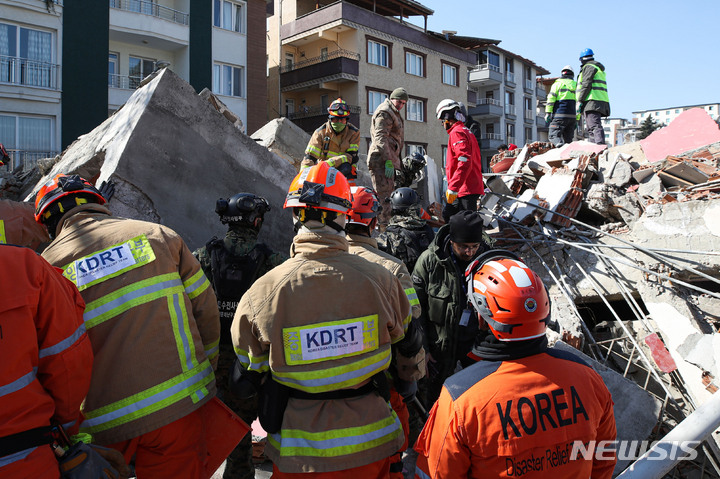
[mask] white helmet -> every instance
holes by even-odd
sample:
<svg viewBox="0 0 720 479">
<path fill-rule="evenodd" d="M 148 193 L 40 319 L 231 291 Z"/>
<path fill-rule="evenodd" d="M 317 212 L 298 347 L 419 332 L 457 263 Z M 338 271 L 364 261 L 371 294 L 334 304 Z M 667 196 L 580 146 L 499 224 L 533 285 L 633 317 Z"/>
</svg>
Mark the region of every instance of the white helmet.
<svg viewBox="0 0 720 479">
<path fill-rule="evenodd" d="M 570 73 L 574 75 L 574 71 L 571 65 L 566 65 L 561 69 L 561 73 L 564 73 L 565 71 L 569 71 Z"/>
<path fill-rule="evenodd" d="M 448 112 L 454 109 L 460 110 L 460 104 L 454 100 L 450 99 L 443 99 L 438 105 L 436 109 L 436 117 L 438 120 L 442 119 L 443 112 Z"/>
</svg>

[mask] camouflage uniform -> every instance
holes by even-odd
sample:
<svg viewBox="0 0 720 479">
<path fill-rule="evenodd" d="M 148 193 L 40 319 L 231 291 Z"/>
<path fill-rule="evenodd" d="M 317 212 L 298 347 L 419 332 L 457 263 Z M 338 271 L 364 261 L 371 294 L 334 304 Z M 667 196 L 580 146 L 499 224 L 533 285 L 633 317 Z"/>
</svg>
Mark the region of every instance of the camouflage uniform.
<svg viewBox="0 0 720 479">
<path fill-rule="evenodd" d="M 381 233 L 378 238 L 379 248 L 404 262 L 411 273 L 419 256 L 429 245 L 432 241 L 434 237 L 434 233 L 431 227 L 427 225 L 426 221 L 420 218 L 415 211 L 407 215 L 396 214 L 392 216 L 385 232 Z"/>
<path fill-rule="evenodd" d="M 404 148 L 404 122 L 400 113 L 388 98 L 374 111 L 371 123 L 371 143 L 368 153 L 368 167 L 370 171 L 373 187 L 377 194 L 382 210 L 378 215 L 378 223 L 383 229 L 389 222 L 391 214 L 388 199 L 395 188 L 394 179 L 385 177 L 385 161 L 390 159 L 396 171 L 402 169 L 401 158 Z"/>
<path fill-rule="evenodd" d="M 221 341 L 218 365 L 215 374 L 219 398 L 250 426 L 257 416 L 257 396 L 248 401 L 242 401 L 235 398 L 228 390 L 229 381 L 228 376 L 234 362 L 235 354 L 231 343 Z M 255 479 L 255 470 L 252 460 L 252 439 L 251 434 L 247 434 L 227 458 L 226 467 L 223 475 L 223 479 Z M 227 252 L 235 256 L 247 256 L 257 245 L 258 232 L 253 228 L 232 226 L 223 239 L 223 244 Z M 211 255 L 205 245 L 193 253 L 199 261 L 204 272 L 216 291 L 212 269 Z M 258 278 L 288 258 L 276 252 L 266 257 L 258 272 Z M 227 323 L 225 318 L 221 317 L 222 335 L 229 334 L 229 325 L 232 320 L 232 314 Z M 218 305 L 221 310 L 226 309 Z"/>
</svg>

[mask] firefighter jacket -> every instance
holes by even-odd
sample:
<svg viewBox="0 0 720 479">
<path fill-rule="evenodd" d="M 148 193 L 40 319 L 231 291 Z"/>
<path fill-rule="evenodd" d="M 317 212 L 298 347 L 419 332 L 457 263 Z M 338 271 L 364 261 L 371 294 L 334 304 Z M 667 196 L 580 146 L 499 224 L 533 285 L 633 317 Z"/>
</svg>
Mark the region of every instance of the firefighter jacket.
<svg viewBox="0 0 720 479">
<path fill-rule="evenodd" d="M 610 111 L 609 97 L 607 88 L 605 68 L 601 63 L 592 60 L 587 62 L 583 65 L 577 80 L 576 100 L 584 105 L 583 112 L 598 112 L 602 118 L 610 115 Z"/>
<path fill-rule="evenodd" d="M 347 162 L 355 165 L 359 160 L 358 153 L 360 136 L 359 129 L 354 125 L 347 123 L 345 127 L 340 133 L 336 133 L 333 129 L 329 120 L 313 132 L 304 154 L 317 160 L 327 160 L 331 158 L 335 158 L 334 167 L 336 168 L 342 163 Z"/>
<path fill-rule="evenodd" d="M 325 233 L 299 233 L 292 242 L 291 258 L 257 280 L 240 301 L 232 326 L 233 343 L 241 366 L 251 371 L 264 372 L 271 371 L 274 380 L 291 389 L 279 433 L 269 434 L 265 452 L 280 471 L 290 473 L 339 471 L 369 464 L 387 458 L 398 450 L 404 440 L 401 424 L 387 401 L 373 391 L 364 395 L 341 399 L 309 399 L 293 397 L 292 390 L 318 394 L 358 388 L 367 384 L 373 376 L 386 371 L 391 362 L 391 346 L 404 338 L 404 322 L 410 313 L 408 298 L 399 280 L 385 268 L 349 253 L 346 237 Z"/>
<path fill-rule="evenodd" d="M 50 239 L 46 228 L 35 221 L 34 216 L 34 208 L 31 203 L 17 202 L 10 200 L 0 199 L 0 244 L 13 244 L 21 246 L 26 246 L 35 250 L 41 245 L 50 241 Z"/>
<path fill-rule="evenodd" d="M 484 189 L 482 171 L 482 163 L 480 149 L 474 136 L 462 122 L 456 121 L 448 131 L 449 135 L 446 166 L 447 189 L 457 193 L 459 198 L 469 195 L 484 195 Z"/>
<path fill-rule="evenodd" d="M 391 160 L 396 170 L 401 170 L 401 159 L 404 149 L 404 122 L 400 112 L 395 107 L 389 99 L 385 99 L 377 108 L 372 116 L 371 125 L 371 143 L 368 152 L 368 166 L 370 170 L 384 170 L 385 160 Z"/>
<path fill-rule="evenodd" d="M 162 427 L 198 409 L 216 393 L 213 367 L 217 360 L 220 325 L 215 295 L 199 264 L 178 234 L 163 225 L 111 216 L 107 207 L 92 203 L 73 208 L 60 219 L 57 237 L 42 254 L 50 263 L 63 268 L 65 277 L 76 284 L 86 303 L 84 320 L 95 354 L 92 383 L 83 407 L 85 419 L 81 425 L 81 432 L 91 433 L 99 444 L 110 444 L 127 440 Z"/>
<path fill-rule="evenodd" d="M 616 433 L 612 398 L 601 377 L 578 357 L 570 353 L 546 348 L 543 352 L 518 359 L 494 361 L 483 360 L 449 377 L 414 448 L 419 453 L 415 478 L 423 479 L 509 477 L 568 479 L 585 478 L 610 479 L 616 462 L 613 452 L 599 455 L 606 458 L 598 461 L 596 453 L 582 453 L 602 441 L 615 441 Z"/>
<path fill-rule="evenodd" d="M 572 78 L 563 77 L 556 80 L 553 84 L 547 98 L 545 112 L 552 113 L 555 118 L 570 118 L 574 119 L 576 116 L 576 97 L 575 95 L 577 84 Z"/>
<path fill-rule="evenodd" d="M 89 388 L 93 361 L 92 349 L 83 321 L 84 302 L 76 288 L 55 269 L 30 249 L 0 244 L 0 361 L 0 437 L 9 436 L 52 424 L 63 424 L 71 434 L 77 432 L 81 404 Z M 0 450 L 0 477 L 25 477 L 21 470 L 21 476 L 13 475 L 9 472 L 14 462 L 17 468 L 37 447 L 8 454 Z M 51 463 L 57 463 L 50 452 Z"/>
</svg>

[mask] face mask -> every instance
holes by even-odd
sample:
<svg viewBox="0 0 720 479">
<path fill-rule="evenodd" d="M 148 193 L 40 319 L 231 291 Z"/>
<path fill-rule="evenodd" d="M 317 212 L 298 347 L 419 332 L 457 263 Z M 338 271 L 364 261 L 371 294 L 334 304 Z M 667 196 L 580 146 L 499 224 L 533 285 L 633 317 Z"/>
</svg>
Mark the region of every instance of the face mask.
<svg viewBox="0 0 720 479">
<path fill-rule="evenodd" d="M 453 125 L 453 123 L 447 120 L 443 120 L 443 125 L 446 130 L 449 130 Z"/>
<path fill-rule="evenodd" d="M 331 122 L 331 125 L 333 129 L 336 133 L 339 133 L 343 131 L 346 125 L 344 123 L 336 122 Z"/>
</svg>

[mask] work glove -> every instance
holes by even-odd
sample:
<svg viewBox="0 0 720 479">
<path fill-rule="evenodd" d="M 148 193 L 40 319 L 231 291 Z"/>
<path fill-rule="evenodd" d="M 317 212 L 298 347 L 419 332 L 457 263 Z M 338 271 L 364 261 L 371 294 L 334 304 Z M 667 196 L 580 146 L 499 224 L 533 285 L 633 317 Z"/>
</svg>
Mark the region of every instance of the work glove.
<svg viewBox="0 0 720 479">
<path fill-rule="evenodd" d="M 338 168 L 341 164 L 346 163 L 348 160 L 346 156 L 344 155 L 340 155 L 342 156 L 338 156 L 332 157 L 324 161 L 331 167 Z"/>
<path fill-rule="evenodd" d="M 550 112 L 546 114 L 545 120 L 546 126 L 549 126 L 553 118 L 553 114 Z"/>
<path fill-rule="evenodd" d="M 453 204 L 457 198 L 458 194 L 458 193 L 448 189 L 445 194 L 446 198 L 447 204 Z"/>
<path fill-rule="evenodd" d="M 576 120 L 579 121 L 580 121 L 584 107 L 585 106 L 581 103 L 578 103 L 576 111 Z"/>
<path fill-rule="evenodd" d="M 389 160 L 389 159 L 385 161 L 385 176 L 390 179 L 394 177 L 395 173 L 395 169 L 391 160 Z"/>
<path fill-rule="evenodd" d="M 98 189 L 98 190 L 105 199 L 108 203 L 114 194 L 115 188 L 115 182 L 111 180 L 109 181 L 103 181 Z"/>
</svg>

